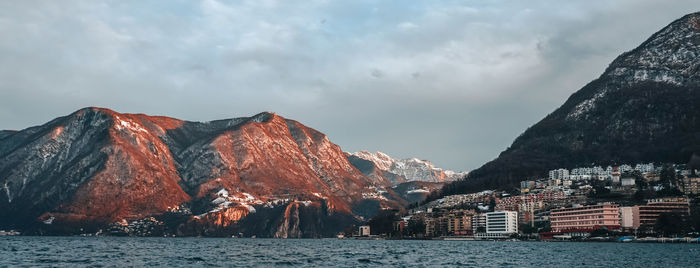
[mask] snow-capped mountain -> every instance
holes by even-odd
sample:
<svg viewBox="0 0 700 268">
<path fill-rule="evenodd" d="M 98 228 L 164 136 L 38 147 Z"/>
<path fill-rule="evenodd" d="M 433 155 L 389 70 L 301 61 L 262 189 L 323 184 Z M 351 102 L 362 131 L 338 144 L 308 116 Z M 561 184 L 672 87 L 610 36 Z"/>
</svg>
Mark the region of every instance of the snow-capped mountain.
<svg viewBox="0 0 700 268">
<path fill-rule="evenodd" d="M 358 151 L 349 155 L 373 162 L 377 168 L 402 177 L 409 181 L 441 182 L 458 180 L 466 176 L 468 172 L 457 172 L 449 170 L 445 170 L 437 167 L 429 161 L 416 158 L 397 159 L 393 158 L 386 154 L 381 152 L 372 153 L 367 151 Z"/>
</svg>

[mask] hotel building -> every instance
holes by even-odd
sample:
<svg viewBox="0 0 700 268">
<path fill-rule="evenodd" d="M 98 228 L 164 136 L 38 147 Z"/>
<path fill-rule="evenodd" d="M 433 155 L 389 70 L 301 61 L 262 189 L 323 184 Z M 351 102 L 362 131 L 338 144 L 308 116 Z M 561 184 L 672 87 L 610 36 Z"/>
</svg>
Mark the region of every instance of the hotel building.
<svg viewBox="0 0 700 268">
<path fill-rule="evenodd" d="M 689 215 L 689 202 L 684 199 L 681 198 L 677 199 L 657 199 L 648 201 L 647 205 L 639 206 L 635 206 L 633 212 L 634 223 L 633 228 L 637 229 L 643 226 L 648 227 L 652 229 L 660 215 L 664 213 L 672 213 L 684 215 Z"/>
<path fill-rule="evenodd" d="M 620 220 L 619 205 L 615 204 L 599 204 L 594 205 L 557 209 L 552 210 L 550 214 L 551 227 L 553 232 L 559 232 L 571 230 L 581 230 L 592 231 L 599 228 L 604 227 L 612 230 L 616 230 L 620 228 Z"/>
</svg>

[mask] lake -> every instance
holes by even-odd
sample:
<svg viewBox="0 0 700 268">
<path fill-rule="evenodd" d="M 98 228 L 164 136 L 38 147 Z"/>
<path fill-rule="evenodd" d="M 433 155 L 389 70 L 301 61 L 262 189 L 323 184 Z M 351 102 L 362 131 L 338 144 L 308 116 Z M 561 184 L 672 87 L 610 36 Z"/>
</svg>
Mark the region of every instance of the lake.
<svg viewBox="0 0 700 268">
<path fill-rule="evenodd" d="M 0 267 L 12 266 L 91 267 L 132 266 L 238 266 L 242 267 L 297 266 L 345 267 L 352 266 L 467 266 L 562 267 L 575 266 L 598 267 L 697 267 L 700 260 L 700 244 L 605 243 L 541 242 L 442 241 L 418 241 L 311 239 L 237 239 L 215 238 L 140 238 L 118 237 L 0 237 Z"/>
</svg>

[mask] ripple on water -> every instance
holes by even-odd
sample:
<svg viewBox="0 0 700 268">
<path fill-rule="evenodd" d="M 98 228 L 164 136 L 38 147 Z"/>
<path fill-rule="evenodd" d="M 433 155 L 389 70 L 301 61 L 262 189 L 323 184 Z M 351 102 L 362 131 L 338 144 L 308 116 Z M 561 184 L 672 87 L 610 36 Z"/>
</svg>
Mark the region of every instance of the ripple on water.
<svg viewBox="0 0 700 268">
<path fill-rule="evenodd" d="M 697 244 L 549 243 L 520 243 L 465 241 L 384 241 L 362 240 L 306 240 L 169 238 L 55 237 L 0 237 L 0 267 L 11 266 L 57 266 L 61 267 L 136 266 L 196 267 L 201 266 L 290 266 L 341 267 L 390 265 L 395 266 L 486 266 L 492 265 L 526 267 L 560 267 L 577 266 L 600 267 L 608 266 L 627 267 L 696 267 L 700 250 Z"/>
</svg>

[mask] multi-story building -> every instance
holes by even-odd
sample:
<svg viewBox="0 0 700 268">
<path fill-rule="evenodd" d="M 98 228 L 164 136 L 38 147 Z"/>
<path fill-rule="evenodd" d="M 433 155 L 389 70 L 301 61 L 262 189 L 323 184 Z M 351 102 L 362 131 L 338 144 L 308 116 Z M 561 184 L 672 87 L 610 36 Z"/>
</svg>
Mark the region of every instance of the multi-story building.
<svg viewBox="0 0 700 268">
<path fill-rule="evenodd" d="M 436 220 L 435 218 L 427 218 L 424 220 L 425 226 L 425 235 L 429 237 L 431 237 L 435 236 L 437 232 L 436 227 L 437 227 Z"/>
<path fill-rule="evenodd" d="M 570 180 L 577 181 L 586 181 L 591 180 L 592 176 L 593 175 L 588 174 L 584 174 L 580 175 L 576 174 L 578 175 L 570 175 Z"/>
<path fill-rule="evenodd" d="M 517 210 L 519 205 L 522 201 L 522 195 L 520 196 L 510 196 L 502 198 L 499 199 L 494 209 L 497 210 Z"/>
<path fill-rule="evenodd" d="M 531 189 L 535 188 L 535 181 L 529 180 L 525 180 L 527 181 L 521 181 L 520 184 L 521 190 L 524 189 Z"/>
<path fill-rule="evenodd" d="M 543 190 L 536 193 L 530 193 L 517 196 L 512 196 L 500 198 L 496 204 L 495 211 L 515 211 L 522 212 L 527 211 L 534 212 L 546 209 L 548 207 L 552 207 L 563 206 L 572 202 L 575 201 L 581 200 L 581 197 L 576 197 L 568 195 L 563 191 Z"/>
<path fill-rule="evenodd" d="M 684 194 L 689 195 L 696 195 L 700 194 L 700 177 L 685 177 L 682 179 L 682 183 L 683 181 L 682 187 Z"/>
<path fill-rule="evenodd" d="M 629 172 L 634 170 L 632 166 L 625 164 L 621 165 L 619 167 L 620 172 L 625 173 L 625 172 Z"/>
<path fill-rule="evenodd" d="M 667 198 L 665 199 L 657 199 L 648 201 L 647 205 L 626 207 L 620 207 L 620 223 L 623 230 L 632 231 L 637 230 L 644 227 L 644 232 L 650 233 L 653 232 L 653 228 L 659 216 L 664 213 L 673 213 L 685 216 L 689 215 L 689 205 L 688 201 L 682 198 Z"/>
<path fill-rule="evenodd" d="M 587 167 L 581 167 L 579 168 L 575 168 L 571 170 L 570 175 L 575 175 L 579 176 L 588 175 L 588 176 L 593 175 L 593 168 Z"/>
<path fill-rule="evenodd" d="M 556 180 L 556 179 L 560 180 L 569 179 L 569 170 L 565 169 L 555 169 L 557 170 L 553 170 L 549 171 L 549 179 L 552 180 Z"/>
<path fill-rule="evenodd" d="M 550 214 L 551 227 L 553 232 L 561 232 L 569 230 L 584 230 L 591 231 L 603 227 L 615 230 L 620 228 L 620 224 L 619 205 L 610 203 L 602 204 L 558 209 L 552 210 Z"/>
<path fill-rule="evenodd" d="M 458 235 L 456 236 L 465 235 L 470 235 L 473 233 L 472 228 L 472 215 L 449 215 L 447 218 L 447 224 L 448 222 L 447 229 L 448 235 Z"/>
<path fill-rule="evenodd" d="M 544 201 L 532 201 L 530 202 L 524 202 L 520 204 L 518 208 L 519 221 L 522 225 L 522 223 L 527 223 L 534 224 L 535 218 L 535 213 L 540 211 L 544 209 Z"/>
<path fill-rule="evenodd" d="M 634 169 L 637 171 L 638 171 L 643 174 L 653 172 L 655 171 L 654 165 L 653 163 L 650 163 L 646 164 L 637 164 Z"/>
<path fill-rule="evenodd" d="M 648 227 L 647 231 L 651 231 L 659 216 L 664 213 L 674 213 L 689 216 L 689 201 L 682 198 L 674 198 L 672 199 L 657 199 L 648 201 L 647 205 L 639 206 L 635 206 L 633 211 L 634 223 L 633 229 L 638 229 L 641 227 Z"/>
<path fill-rule="evenodd" d="M 631 231 L 635 229 L 634 225 L 635 219 L 635 208 L 633 207 L 621 207 L 619 208 L 620 214 L 620 225 L 622 230 L 625 231 Z"/>
<path fill-rule="evenodd" d="M 518 213 L 514 211 L 498 211 L 486 213 L 486 234 L 501 234 L 503 235 L 508 234 L 517 233 L 518 229 Z"/>
<path fill-rule="evenodd" d="M 486 224 L 486 214 L 484 213 L 480 213 L 482 214 L 477 214 L 472 216 L 472 228 L 474 233 L 478 232 L 482 227 L 485 232 Z"/>
<path fill-rule="evenodd" d="M 441 199 L 437 200 L 438 207 L 451 207 L 465 204 L 470 205 L 477 205 L 481 203 L 488 203 L 491 198 L 497 198 L 497 196 L 494 192 L 490 191 L 482 191 L 484 192 L 469 194 L 453 195 L 447 196 Z"/>
</svg>

